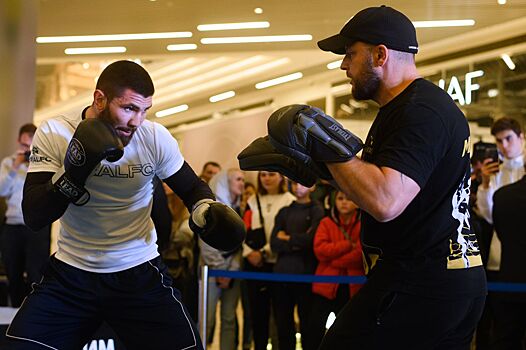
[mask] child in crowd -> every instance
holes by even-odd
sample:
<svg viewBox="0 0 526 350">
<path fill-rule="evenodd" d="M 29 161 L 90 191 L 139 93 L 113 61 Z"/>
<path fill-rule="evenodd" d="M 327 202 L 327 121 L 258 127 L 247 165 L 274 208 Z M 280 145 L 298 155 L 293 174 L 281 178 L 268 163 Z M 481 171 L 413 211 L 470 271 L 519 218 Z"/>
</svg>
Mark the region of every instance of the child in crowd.
<svg viewBox="0 0 526 350">
<path fill-rule="evenodd" d="M 277 254 L 277 260 L 274 266 L 274 272 L 292 274 L 314 274 L 316 262 L 313 251 L 313 241 L 317 226 L 324 215 L 324 208 L 318 203 L 311 200 L 310 195 L 314 190 L 314 186 L 309 188 L 297 183 L 293 182 L 291 187 L 296 199 L 292 204 L 281 209 L 276 217 L 271 239 L 271 250 Z M 278 330 L 279 350 L 296 350 L 296 344 L 294 314 L 294 307 L 298 305 L 301 338 L 304 349 L 309 341 L 309 333 L 303 331 L 309 317 L 311 293 L 311 285 L 307 283 L 276 282 L 272 286 L 273 304 Z"/>
<path fill-rule="evenodd" d="M 341 191 L 337 191 L 335 196 L 330 215 L 322 219 L 317 229 L 314 239 L 314 253 L 318 260 L 316 275 L 329 275 L 352 276 L 364 275 L 362 259 L 362 247 L 360 241 L 360 214 L 357 205 L 353 202 Z M 350 299 L 362 286 L 354 284 L 313 283 L 312 289 L 313 293 L 312 305 L 307 332 L 309 333 L 310 341 L 304 348 L 306 350 L 317 349 L 326 331 L 326 322 L 331 312 L 337 314 Z"/>
</svg>

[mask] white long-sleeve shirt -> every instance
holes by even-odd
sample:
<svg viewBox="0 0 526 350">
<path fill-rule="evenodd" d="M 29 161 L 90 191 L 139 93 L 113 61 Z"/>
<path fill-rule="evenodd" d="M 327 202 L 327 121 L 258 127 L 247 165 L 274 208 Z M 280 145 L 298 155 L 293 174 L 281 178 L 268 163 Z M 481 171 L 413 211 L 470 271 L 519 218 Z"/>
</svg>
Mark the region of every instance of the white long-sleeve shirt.
<svg viewBox="0 0 526 350">
<path fill-rule="evenodd" d="M 275 263 L 277 259 L 277 255 L 272 252 L 270 245 L 270 239 L 274 225 L 276 216 L 281 208 L 288 206 L 296 199 L 289 191 L 281 194 L 275 194 L 259 195 L 260 202 L 264 224 L 264 228 L 267 242 L 263 248 L 266 253 L 266 262 Z M 251 225 L 251 229 L 256 229 L 261 227 L 259 212 L 255 194 L 248 199 L 248 204 L 252 212 Z M 248 256 L 253 250 L 247 245 L 243 243 L 243 257 Z"/>
<path fill-rule="evenodd" d="M 13 167 L 14 160 L 16 155 L 12 155 L 12 156 L 4 158 L 0 166 L 0 197 L 6 197 L 7 206 L 6 217 L 6 223 L 12 225 L 24 225 L 24 222 L 21 203 L 22 203 L 23 193 L 23 188 L 28 168 L 26 163 L 21 164 L 18 169 L 14 170 Z"/>
<path fill-rule="evenodd" d="M 520 180 L 525 173 L 524 166 L 524 153 L 519 156 L 511 159 L 505 158 L 498 172 L 490 178 L 490 182 L 488 188 L 484 188 L 484 186 L 479 186 L 477 192 L 477 206 L 479 214 L 489 223 L 493 223 L 492 215 L 493 205 L 493 194 L 500 188 Z M 490 249 L 487 266 L 487 269 L 491 271 L 500 271 L 501 249 L 501 244 L 494 230 L 490 245 Z"/>
<path fill-rule="evenodd" d="M 479 186 L 477 192 L 477 205 L 480 215 L 482 215 L 484 219 L 490 223 L 493 223 L 492 217 L 493 199 L 493 195 L 495 191 L 504 186 L 515 182 L 521 179 L 525 173 L 524 168 L 524 156 L 522 153 L 521 155 L 512 159 L 504 159 L 499 171 L 495 175 L 491 176 L 489 186 L 486 190 L 483 186 Z"/>
</svg>

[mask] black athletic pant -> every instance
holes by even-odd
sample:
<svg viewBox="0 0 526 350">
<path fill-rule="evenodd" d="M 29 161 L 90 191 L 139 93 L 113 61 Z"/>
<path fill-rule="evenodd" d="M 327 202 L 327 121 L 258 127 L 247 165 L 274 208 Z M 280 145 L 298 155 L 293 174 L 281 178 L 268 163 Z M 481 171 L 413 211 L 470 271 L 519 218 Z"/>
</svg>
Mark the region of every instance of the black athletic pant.
<svg viewBox="0 0 526 350">
<path fill-rule="evenodd" d="M 277 326 L 279 350 L 296 350 L 296 333 L 294 315 L 295 306 L 297 305 L 300 325 L 301 340 L 303 349 L 305 349 L 305 344 L 310 342 L 309 337 L 310 333 L 306 332 L 306 325 L 310 315 L 311 299 L 311 283 L 293 283 L 275 282 L 272 286 L 272 303 Z"/>
<path fill-rule="evenodd" d="M 43 271 L 49 257 L 50 251 L 50 230 L 49 226 L 35 232 L 24 225 L 13 225 L 5 224 L 2 237 L 2 257 L 8 281 L 8 291 L 11 301 L 12 307 L 19 307 L 30 289 L 29 287 L 32 283 L 36 283 L 41 280 Z M 24 271 L 27 275 L 27 282 L 24 276 Z"/>
<path fill-rule="evenodd" d="M 171 287 L 171 280 L 163 263 L 157 258 L 126 270 L 113 273 L 96 273 L 84 271 L 64 263 L 52 256 L 45 271 L 42 283 L 38 284 L 26 299 L 5 334 L 10 340 L 11 349 L 65 349 L 80 349 L 91 337 L 103 321 L 107 322 L 124 344 L 127 350 L 142 349 L 202 349 L 202 344 L 197 330 L 181 300 L 179 292 Z"/>
<path fill-rule="evenodd" d="M 491 343 L 490 350 L 523 350 L 523 341 L 526 329 L 526 300 L 521 300 L 521 297 L 507 293 L 493 293 L 491 302 L 494 313 L 494 336 Z"/>
<path fill-rule="evenodd" d="M 307 335 L 308 333 L 308 342 L 302 343 L 303 347 L 303 350 L 317 350 L 325 334 L 327 319 L 332 311 L 337 316 L 350 299 L 349 285 L 345 284 L 343 285 L 339 285 L 335 299 L 332 300 L 320 295 L 313 293 L 311 297 L 311 307 L 307 325 L 304 330 Z M 303 332 L 302 334 L 302 340 L 303 338 Z"/>
<path fill-rule="evenodd" d="M 271 290 L 273 282 L 268 281 L 248 280 L 247 285 L 250 308 L 251 311 L 253 336 L 255 350 L 266 350 L 268 342 L 270 329 L 270 320 L 272 300 L 272 295 Z M 273 264 L 265 263 L 263 267 L 259 268 L 255 268 L 247 262 L 245 265 L 245 270 L 253 272 L 272 272 L 273 268 Z"/>
<path fill-rule="evenodd" d="M 344 349 L 349 350 L 383 350 L 387 349 L 398 350 L 469 350 L 475 328 L 483 310 L 485 296 L 473 297 L 457 297 L 449 299 L 438 299 L 420 295 L 413 295 L 376 289 L 367 282 L 343 309 L 323 339 L 320 350 Z"/>
</svg>

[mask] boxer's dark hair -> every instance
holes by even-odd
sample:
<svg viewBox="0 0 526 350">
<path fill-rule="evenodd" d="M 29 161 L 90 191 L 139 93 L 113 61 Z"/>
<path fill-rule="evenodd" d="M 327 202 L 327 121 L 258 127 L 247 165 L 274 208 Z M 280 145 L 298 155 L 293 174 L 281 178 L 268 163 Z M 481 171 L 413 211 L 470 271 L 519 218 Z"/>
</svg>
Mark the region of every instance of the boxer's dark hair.
<svg viewBox="0 0 526 350">
<path fill-rule="evenodd" d="M 154 93 L 154 87 L 152 79 L 146 70 L 141 66 L 133 61 L 121 60 L 112 63 L 105 68 L 97 80 L 96 88 L 102 91 L 108 99 L 110 101 L 116 97 L 122 96 L 124 90 L 129 89 L 146 97 L 152 96 Z"/>
<path fill-rule="evenodd" d="M 19 139 L 21 135 L 22 137 L 22 134 L 27 133 L 33 136 L 36 131 L 37 127 L 33 124 L 31 123 L 27 123 L 29 124 L 25 124 L 19 128 Z"/>
<path fill-rule="evenodd" d="M 493 124 L 491 128 L 491 134 L 494 136 L 498 133 L 502 131 L 508 130 L 512 130 L 518 136 L 523 133 L 523 130 L 519 122 L 515 119 L 507 117 L 503 117 L 501 118 L 496 120 Z"/>
</svg>

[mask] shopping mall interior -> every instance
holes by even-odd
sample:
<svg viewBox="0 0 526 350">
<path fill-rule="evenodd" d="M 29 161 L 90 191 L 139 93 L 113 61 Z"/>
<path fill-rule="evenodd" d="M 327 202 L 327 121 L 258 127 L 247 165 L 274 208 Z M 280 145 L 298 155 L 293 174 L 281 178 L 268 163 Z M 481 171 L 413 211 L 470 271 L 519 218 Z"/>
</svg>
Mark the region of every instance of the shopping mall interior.
<svg viewBox="0 0 526 350">
<path fill-rule="evenodd" d="M 114 61 L 125 59 L 139 63 L 151 74 L 155 88 L 152 107 L 146 118 L 164 125 L 177 140 L 187 162 L 197 171 L 209 160 L 217 161 L 225 168 L 238 167 L 237 154 L 255 138 L 267 133 L 266 119 L 277 108 L 291 104 L 308 104 L 322 109 L 364 140 L 379 108 L 374 101 L 359 101 L 353 98 L 348 79 L 340 68 L 342 56 L 320 50 L 315 43 L 338 32 L 344 23 L 363 8 L 381 4 L 370 0 L 344 1 L 257 0 L 195 1 L 169 0 L 1 0 L 0 6 L 0 157 L 5 157 L 14 151 L 17 131 L 21 124 L 31 122 L 38 126 L 44 121 L 58 115 L 77 115 L 92 102 L 95 83 L 102 70 Z M 419 46 L 416 62 L 420 75 L 445 89 L 467 117 L 471 131 L 471 142 L 482 141 L 495 142 L 489 130 L 494 119 L 507 116 L 526 124 L 526 0 L 392 0 L 384 3 L 405 13 L 416 27 Z M 246 176 L 255 181 L 254 173 Z"/>
</svg>

